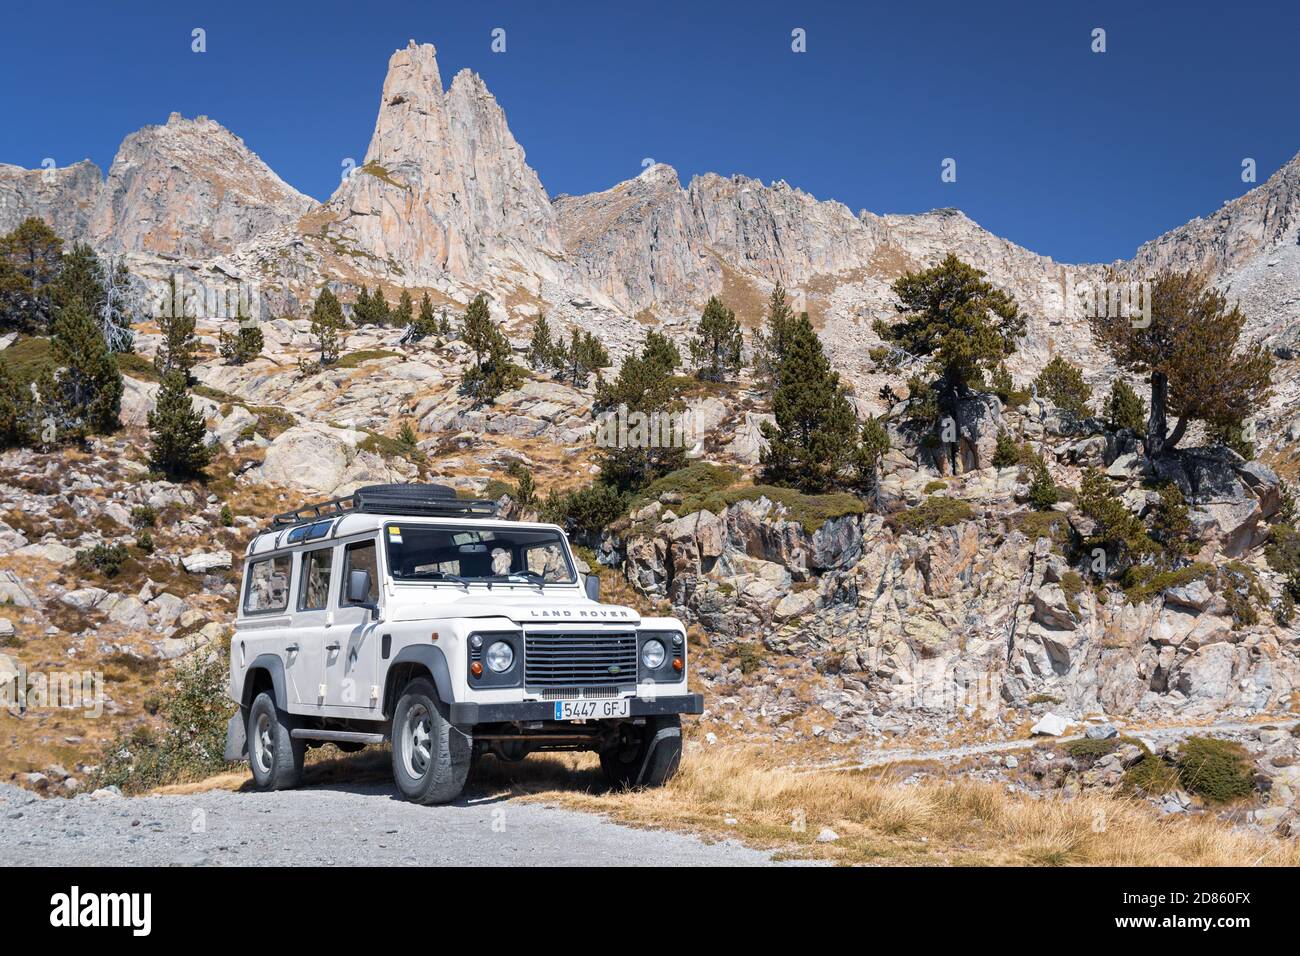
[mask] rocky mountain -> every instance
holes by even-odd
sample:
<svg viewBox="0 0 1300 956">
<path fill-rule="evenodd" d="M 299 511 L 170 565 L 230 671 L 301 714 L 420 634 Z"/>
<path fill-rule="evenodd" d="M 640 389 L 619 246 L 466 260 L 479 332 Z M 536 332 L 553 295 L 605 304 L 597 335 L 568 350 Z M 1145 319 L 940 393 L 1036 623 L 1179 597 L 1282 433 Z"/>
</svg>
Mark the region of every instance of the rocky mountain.
<svg viewBox="0 0 1300 956">
<path fill-rule="evenodd" d="M 92 216 L 102 188 L 102 174 L 98 167 L 87 159 L 69 166 L 44 169 L 27 169 L 16 165 L 0 164 L 0 233 L 10 231 L 24 219 L 35 216 L 47 221 L 65 241 L 73 241 L 88 236 L 88 224 Z"/>
<path fill-rule="evenodd" d="M 110 169 L 88 228 L 88 238 L 110 252 L 146 252 L 161 256 L 204 259 L 231 251 L 240 243 L 279 227 L 293 224 L 317 202 L 289 187 L 236 136 L 214 121 L 201 116 L 191 120 L 173 112 L 164 126 L 148 126 L 124 139 Z"/>
<path fill-rule="evenodd" d="M 360 254 L 370 256 L 399 270 L 414 284 L 435 281 L 446 276 L 469 283 L 481 282 L 493 270 L 516 268 L 541 275 L 555 276 L 554 260 L 562 253 L 559 233 L 549 199 L 509 129 L 501 109 L 478 75 L 464 69 L 444 92 L 433 45 L 412 43 L 392 55 L 383 88 L 375 128 L 363 163 L 340 186 L 322 213 Z"/>
</svg>

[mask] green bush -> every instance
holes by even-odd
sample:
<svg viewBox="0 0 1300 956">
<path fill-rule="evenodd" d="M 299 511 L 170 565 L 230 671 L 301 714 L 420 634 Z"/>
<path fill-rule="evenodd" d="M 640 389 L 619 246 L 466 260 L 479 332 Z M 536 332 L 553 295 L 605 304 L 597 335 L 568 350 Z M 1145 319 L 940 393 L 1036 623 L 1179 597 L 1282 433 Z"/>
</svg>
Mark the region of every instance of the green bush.
<svg viewBox="0 0 1300 956">
<path fill-rule="evenodd" d="M 226 725 L 234 706 L 225 694 L 228 672 L 228 651 L 224 647 L 212 657 L 199 653 L 179 661 L 165 683 L 159 710 L 165 723 L 160 730 L 138 727 L 120 736 L 105 748 L 93 777 L 94 787 L 117 786 L 125 793 L 137 793 L 168 783 L 202 778 L 225 768 L 224 751 Z"/>
<path fill-rule="evenodd" d="M 1148 796 L 1158 796 L 1177 788 L 1179 784 L 1179 777 L 1177 769 L 1155 754 L 1146 753 L 1141 759 L 1126 771 L 1123 780 L 1123 785 L 1126 790 Z"/>
<path fill-rule="evenodd" d="M 1200 579 L 1206 578 L 1214 573 L 1214 567 L 1208 563 L 1198 562 L 1175 570 L 1163 571 L 1152 565 L 1134 565 L 1125 570 L 1120 579 L 1128 603 L 1133 604 L 1141 603 L 1171 588 L 1184 586 Z"/>
<path fill-rule="evenodd" d="M 760 667 L 763 662 L 763 645 L 759 642 L 749 642 L 736 644 L 737 653 L 739 660 L 739 666 L 743 675 L 749 675 Z"/>
<path fill-rule="evenodd" d="M 565 493 L 552 492 L 543 504 L 542 513 L 547 519 L 563 525 L 569 530 L 590 537 L 598 536 L 605 527 L 623 515 L 626 509 L 627 498 L 612 486 L 596 483 L 585 488 Z"/>
<path fill-rule="evenodd" d="M 153 553 L 156 547 L 152 534 L 148 529 L 143 529 L 138 536 L 136 543 L 137 548 L 143 553 L 147 555 Z"/>
<path fill-rule="evenodd" d="M 1178 778 L 1185 789 L 1200 796 L 1208 802 L 1222 804 L 1246 797 L 1253 791 L 1251 764 L 1244 748 L 1235 742 L 1205 737 L 1190 737 L 1181 745 L 1178 766 Z"/>
<path fill-rule="evenodd" d="M 999 430 L 996 439 L 996 446 L 992 462 L 993 466 L 999 468 L 1010 467 L 1021 463 L 1022 459 L 1021 448 L 1012 436 L 1005 430 Z"/>
<path fill-rule="evenodd" d="M 1060 408 L 1070 412 L 1080 418 L 1088 417 L 1091 413 L 1087 403 L 1091 396 L 1091 389 L 1084 379 L 1080 369 L 1058 355 L 1048 363 L 1035 381 L 1039 395 L 1047 398 Z"/>
<path fill-rule="evenodd" d="M 221 525 L 225 527 L 231 527 L 234 523 L 234 518 L 233 513 L 228 504 L 223 504 L 220 510 L 219 519 Z"/>
<path fill-rule="evenodd" d="M 896 533 L 908 533 L 919 534 L 942 527 L 948 527 L 973 518 L 973 510 L 967 502 L 945 496 L 936 495 L 928 497 L 918 506 L 890 516 L 887 522 Z"/>
<path fill-rule="evenodd" d="M 141 505 L 132 509 L 131 515 L 133 523 L 137 528 L 151 528 L 156 526 L 157 516 L 157 512 L 154 507 L 147 505 Z"/>
<path fill-rule="evenodd" d="M 126 548 L 119 544 L 112 545 L 98 544 L 91 548 L 76 552 L 76 567 L 83 572 L 98 572 L 109 578 L 115 577 L 120 571 L 128 556 Z"/>
</svg>

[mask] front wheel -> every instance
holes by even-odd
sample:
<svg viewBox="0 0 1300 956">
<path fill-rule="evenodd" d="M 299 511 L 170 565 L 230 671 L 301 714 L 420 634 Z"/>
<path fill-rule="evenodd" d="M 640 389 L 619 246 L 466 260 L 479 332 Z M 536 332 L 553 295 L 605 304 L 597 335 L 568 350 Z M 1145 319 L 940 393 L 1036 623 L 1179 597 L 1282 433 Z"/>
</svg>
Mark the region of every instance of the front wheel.
<svg viewBox="0 0 1300 956">
<path fill-rule="evenodd" d="M 460 795 L 467 779 L 472 757 L 472 738 L 452 725 L 444 713 L 435 688 L 428 680 L 419 677 L 406 686 L 396 706 L 392 726 L 392 754 L 394 778 L 398 789 L 407 800 L 426 805 L 450 802 Z"/>
<path fill-rule="evenodd" d="M 298 786 L 302 778 L 305 749 L 305 742 L 292 738 L 287 716 L 277 708 L 274 699 L 263 691 L 257 695 L 249 709 L 247 731 L 247 745 L 250 767 L 256 788 L 265 791 L 287 789 Z"/>
<path fill-rule="evenodd" d="M 676 772 L 680 764 L 682 745 L 680 717 L 676 714 L 648 718 L 644 726 L 629 725 L 621 729 L 618 742 L 600 753 L 601 767 L 608 782 L 615 787 L 631 787 L 635 786 L 658 787 L 664 785 Z"/>
</svg>

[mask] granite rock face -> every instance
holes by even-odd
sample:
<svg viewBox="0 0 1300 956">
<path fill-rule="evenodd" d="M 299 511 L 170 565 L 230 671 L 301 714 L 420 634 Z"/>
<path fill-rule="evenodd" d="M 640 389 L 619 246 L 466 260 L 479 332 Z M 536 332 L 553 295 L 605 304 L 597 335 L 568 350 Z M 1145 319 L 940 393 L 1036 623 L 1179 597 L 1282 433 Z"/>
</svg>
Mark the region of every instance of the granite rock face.
<svg viewBox="0 0 1300 956">
<path fill-rule="evenodd" d="M 188 120 L 174 112 L 164 126 L 149 126 L 128 136 L 119 148 L 87 228 L 87 236 L 95 245 L 112 252 L 141 252 L 200 259 L 227 253 L 243 242 L 275 228 L 294 223 L 317 202 L 289 187 L 236 136 L 206 116 Z"/>
<path fill-rule="evenodd" d="M 38 169 L 27 169 L 14 165 L 0 164 L 0 233 L 9 232 L 26 218 L 37 217 L 45 220 L 66 243 L 86 237 L 88 224 L 101 193 L 103 178 L 100 169 L 87 159 L 69 166 Z"/>
</svg>

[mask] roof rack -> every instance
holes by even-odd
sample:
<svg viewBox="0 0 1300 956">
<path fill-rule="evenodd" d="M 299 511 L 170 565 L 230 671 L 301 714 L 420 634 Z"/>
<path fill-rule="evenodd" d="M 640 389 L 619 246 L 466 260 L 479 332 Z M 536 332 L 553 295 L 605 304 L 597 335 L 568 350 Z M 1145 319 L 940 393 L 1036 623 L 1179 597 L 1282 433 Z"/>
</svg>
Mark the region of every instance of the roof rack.
<svg viewBox="0 0 1300 956">
<path fill-rule="evenodd" d="M 385 484 L 360 487 L 351 494 L 278 514 L 272 520 L 270 530 L 279 530 L 351 513 L 374 513 L 407 516 L 474 518 L 495 518 L 498 513 L 497 502 L 485 499 L 462 499 L 448 486 L 436 484 Z"/>
</svg>

